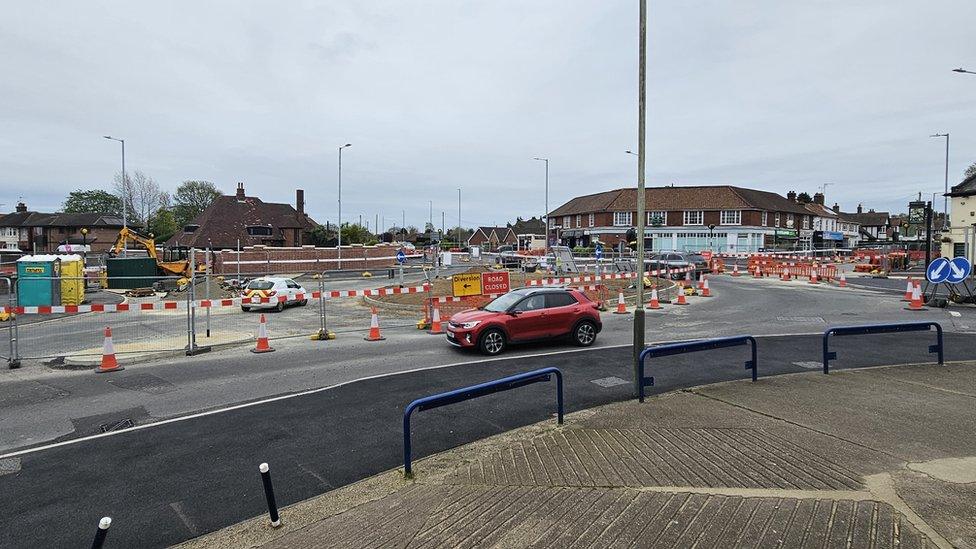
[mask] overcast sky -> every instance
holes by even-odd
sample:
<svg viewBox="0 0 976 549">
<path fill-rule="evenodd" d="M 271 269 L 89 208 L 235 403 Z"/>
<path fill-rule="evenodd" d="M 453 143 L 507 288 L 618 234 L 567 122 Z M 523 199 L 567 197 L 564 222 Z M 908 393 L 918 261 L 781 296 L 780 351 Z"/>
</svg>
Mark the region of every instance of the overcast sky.
<svg viewBox="0 0 976 549">
<path fill-rule="evenodd" d="M 500 224 L 544 212 L 544 165 L 533 156 L 550 157 L 550 209 L 574 196 L 636 184 L 636 158 L 623 152 L 636 147 L 638 0 L 262 2 L 61 2 L 57 8 L 2 0 L 0 27 L 0 211 L 11 211 L 19 196 L 34 210 L 57 210 L 70 189 L 107 188 L 119 164 L 118 144 L 100 138 L 104 133 L 126 138 L 127 169 L 145 171 L 171 192 L 184 179 L 208 179 L 229 195 L 241 180 L 249 193 L 267 201 L 293 202 L 295 188 L 305 188 L 309 212 L 318 222 L 336 221 L 337 145 L 353 143 L 343 154 L 343 218 L 385 216 L 392 225 L 406 209 L 406 224 L 423 225 L 431 199 L 437 226 L 444 210 L 448 227 L 457 223 L 457 188 L 461 187 L 463 224 Z M 950 185 L 960 182 L 964 168 L 976 158 L 976 76 L 949 72 L 960 65 L 976 71 L 976 3 L 971 0 L 777 0 L 650 2 L 649 15 L 648 104 L 648 185 L 732 184 L 775 191 L 814 191 L 827 182 L 827 201 L 852 211 L 857 204 L 900 212 L 916 192 L 933 193 L 943 188 L 944 140 L 928 138 L 931 133 L 951 133 Z"/>
</svg>

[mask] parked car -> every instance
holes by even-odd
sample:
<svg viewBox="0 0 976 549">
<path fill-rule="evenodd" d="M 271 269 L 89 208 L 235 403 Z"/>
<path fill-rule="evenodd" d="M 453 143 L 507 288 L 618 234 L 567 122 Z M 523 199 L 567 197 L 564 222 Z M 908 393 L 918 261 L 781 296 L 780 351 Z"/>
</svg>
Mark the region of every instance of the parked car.
<svg viewBox="0 0 976 549">
<path fill-rule="evenodd" d="M 693 275 L 705 272 L 710 272 L 709 262 L 702 256 L 698 254 L 671 252 L 662 252 L 653 254 L 645 260 L 648 269 L 677 269 L 689 267 L 694 267 Z"/>
<path fill-rule="evenodd" d="M 510 344 L 567 337 L 580 346 L 591 346 L 602 328 L 598 305 L 576 288 L 522 288 L 502 295 L 480 308 L 459 312 L 451 317 L 446 328 L 448 342 L 456 347 L 475 348 L 488 355 L 498 355 Z"/>
<path fill-rule="evenodd" d="M 273 309 L 279 312 L 289 305 L 306 306 L 308 301 L 308 291 L 292 279 L 273 277 L 261 277 L 250 281 L 242 291 L 242 310 L 246 312 L 252 309 Z M 250 302 L 250 298 L 271 298 L 269 302 Z M 287 298 L 283 301 L 274 299 L 283 295 Z M 301 295 L 301 300 L 297 297 Z"/>
</svg>

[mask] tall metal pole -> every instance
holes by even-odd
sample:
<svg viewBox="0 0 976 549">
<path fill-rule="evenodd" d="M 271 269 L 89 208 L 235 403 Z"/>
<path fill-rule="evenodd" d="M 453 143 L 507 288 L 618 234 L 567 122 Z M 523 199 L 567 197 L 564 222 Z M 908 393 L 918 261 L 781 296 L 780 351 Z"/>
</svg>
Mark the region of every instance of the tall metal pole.
<svg viewBox="0 0 976 549">
<path fill-rule="evenodd" d="M 122 187 L 122 208 L 123 228 L 127 227 L 128 192 L 127 185 L 127 179 L 125 163 L 125 140 L 106 135 L 103 138 L 115 141 L 120 142 L 121 146 Z M 127 256 L 127 239 L 123 239 L 123 256 Z"/>
<path fill-rule="evenodd" d="M 458 228 L 457 232 L 458 248 L 462 248 L 461 237 L 461 190 L 462 189 L 458 188 Z"/>
<path fill-rule="evenodd" d="M 548 200 L 549 196 L 549 158 L 543 158 L 535 157 L 534 160 L 545 162 L 545 211 L 543 216 L 545 219 L 545 255 L 548 255 L 549 251 L 549 204 Z"/>
<path fill-rule="evenodd" d="M 341 233 L 342 227 L 341 211 L 342 169 L 342 149 L 352 146 L 348 143 L 339 147 L 338 148 L 338 225 L 337 229 L 338 235 L 338 245 L 337 254 L 338 263 L 337 268 L 341 271 L 342 247 L 342 237 Z"/>
<path fill-rule="evenodd" d="M 944 186 L 945 190 L 944 201 L 944 211 L 943 230 L 949 229 L 948 206 L 948 184 L 949 158 L 949 135 L 948 131 L 945 135 L 946 139 L 945 171 L 945 181 Z"/>
<path fill-rule="evenodd" d="M 635 396 L 639 396 L 642 382 L 638 373 L 638 358 L 645 345 L 645 320 L 643 304 L 644 296 L 643 274 L 645 269 L 644 260 L 645 190 L 645 164 L 646 158 L 645 141 L 646 53 L 646 0 L 640 0 L 639 15 L 639 84 L 638 113 L 638 175 L 637 198 L 637 266 L 638 270 L 637 289 L 637 300 L 634 317 L 633 359 Z"/>
</svg>

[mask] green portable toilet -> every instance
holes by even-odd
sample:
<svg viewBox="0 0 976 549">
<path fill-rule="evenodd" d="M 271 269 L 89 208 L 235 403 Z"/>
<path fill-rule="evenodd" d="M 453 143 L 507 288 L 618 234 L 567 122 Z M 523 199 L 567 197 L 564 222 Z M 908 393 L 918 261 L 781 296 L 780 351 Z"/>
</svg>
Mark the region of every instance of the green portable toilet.
<svg viewBox="0 0 976 549">
<path fill-rule="evenodd" d="M 55 255 L 29 255 L 19 258 L 17 262 L 18 284 L 18 304 L 22 306 L 55 306 L 61 304 L 60 257 Z"/>
</svg>

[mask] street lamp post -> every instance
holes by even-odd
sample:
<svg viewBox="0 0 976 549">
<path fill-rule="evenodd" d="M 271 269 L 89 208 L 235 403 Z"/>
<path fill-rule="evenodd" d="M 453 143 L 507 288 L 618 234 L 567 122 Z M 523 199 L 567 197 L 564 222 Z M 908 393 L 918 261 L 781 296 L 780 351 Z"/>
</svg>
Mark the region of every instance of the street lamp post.
<svg viewBox="0 0 976 549">
<path fill-rule="evenodd" d="M 633 352 L 634 388 L 636 396 L 641 395 L 641 386 L 644 380 L 639 376 L 638 359 L 645 346 L 645 312 L 643 306 L 644 296 L 643 273 L 645 267 L 644 263 L 645 187 L 645 163 L 646 159 L 645 138 L 646 103 L 646 27 L 647 9 L 646 0 L 640 0 L 639 9 L 639 43 L 638 114 L 638 175 L 637 198 L 637 264 L 638 268 L 637 293 L 637 300 L 634 316 Z"/>
<path fill-rule="evenodd" d="M 976 72 L 967 70 L 962 68 L 955 68 L 957 69 L 952 69 L 953 72 L 959 73 L 976 75 Z"/>
<path fill-rule="evenodd" d="M 457 235 L 456 233 L 458 244 L 458 249 L 462 248 L 461 237 L 461 188 L 458 188 L 458 222 Z"/>
<path fill-rule="evenodd" d="M 127 228 L 127 213 L 128 199 L 127 178 L 125 164 L 125 140 L 106 135 L 102 138 L 115 141 L 120 142 L 121 146 L 122 185 L 122 208 L 123 228 Z M 127 239 L 123 239 L 123 256 L 127 256 Z"/>
<path fill-rule="evenodd" d="M 944 192 L 947 195 L 948 193 L 948 181 L 949 159 L 949 133 L 947 132 L 943 134 L 936 134 L 929 136 L 933 138 L 945 138 L 946 151 L 945 154 L 945 169 Z M 948 227 L 948 197 L 949 196 L 944 196 L 944 208 L 943 231 Z"/>
<path fill-rule="evenodd" d="M 544 252 L 547 256 L 549 252 L 549 207 L 548 203 L 549 191 L 549 158 L 544 158 L 535 157 L 532 159 L 545 162 L 545 210 L 544 214 L 545 220 L 545 248 Z"/>
<path fill-rule="evenodd" d="M 341 212 L 342 166 L 342 149 L 352 146 L 348 143 L 338 147 L 338 228 L 337 226 L 338 240 L 337 254 L 338 263 L 337 268 L 341 270 L 342 248 L 342 237 L 341 233 L 342 227 Z"/>
</svg>

